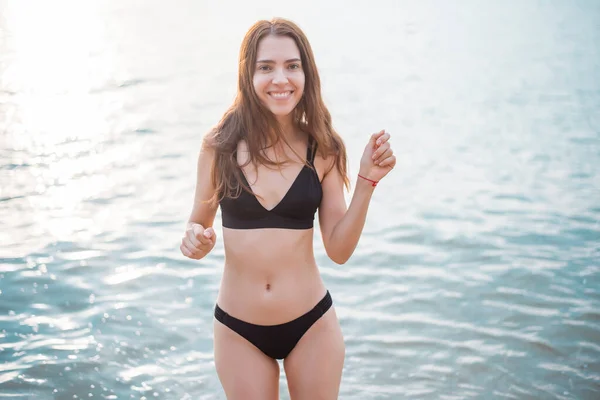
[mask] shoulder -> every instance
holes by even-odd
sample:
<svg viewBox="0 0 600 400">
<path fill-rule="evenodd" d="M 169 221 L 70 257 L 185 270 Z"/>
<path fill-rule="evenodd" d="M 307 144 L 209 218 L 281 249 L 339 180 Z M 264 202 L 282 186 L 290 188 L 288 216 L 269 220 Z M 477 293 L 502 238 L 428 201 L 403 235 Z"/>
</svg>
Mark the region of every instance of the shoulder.
<svg viewBox="0 0 600 400">
<path fill-rule="evenodd" d="M 240 139 L 236 144 L 235 146 L 237 151 L 240 152 L 249 152 L 248 145 L 245 139 Z"/>
<path fill-rule="evenodd" d="M 201 147 L 203 151 L 210 151 L 214 152 L 216 149 L 218 145 L 219 141 L 219 132 L 215 129 L 213 128 L 204 134 L 202 141 Z"/>
<path fill-rule="evenodd" d="M 216 136 L 212 130 L 204 134 L 202 138 L 199 154 L 198 161 L 199 167 L 202 167 L 204 169 L 209 170 L 215 165 L 216 155 L 218 151 L 218 142 Z"/>
<path fill-rule="evenodd" d="M 336 164 L 337 156 L 334 154 L 330 154 L 324 155 L 317 151 L 315 155 L 314 161 L 314 165 L 318 173 L 320 180 L 321 180 L 332 170 L 333 170 Z"/>
</svg>

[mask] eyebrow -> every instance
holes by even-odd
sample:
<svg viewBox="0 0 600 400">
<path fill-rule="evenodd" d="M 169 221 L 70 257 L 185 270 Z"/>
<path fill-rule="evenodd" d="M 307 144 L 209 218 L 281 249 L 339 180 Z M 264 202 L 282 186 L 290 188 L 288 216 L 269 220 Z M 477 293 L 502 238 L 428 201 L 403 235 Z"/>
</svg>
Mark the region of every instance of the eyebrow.
<svg viewBox="0 0 600 400">
<path fill-rule="evenodd" d="M 294 59 L 289 59 L 285 61 L 285 63 L 296 62 L 300 62 L 302 61 L 298 58 L 292 58 Z M 275 61 L 271 60 L 257 60 L 256 63 L 276 63 Z"/>
</svg>

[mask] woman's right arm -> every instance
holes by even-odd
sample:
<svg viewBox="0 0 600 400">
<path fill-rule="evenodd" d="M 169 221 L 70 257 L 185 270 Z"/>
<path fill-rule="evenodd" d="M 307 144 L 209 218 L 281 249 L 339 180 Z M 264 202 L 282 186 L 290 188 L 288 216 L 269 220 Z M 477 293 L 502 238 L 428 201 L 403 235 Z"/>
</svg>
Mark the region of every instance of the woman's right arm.
<svg viewBox="0 0 600 400">
<path fill-rule="evenodd" d="M 213 147 L 209 145 L 208 140 L 211 140 L 211 135 L 207 135 L 203 140 L 202 145 L 198 159 L 197 170 L 197 179 L 193 206 L 180 247 L 182 254 L 191 259 L 201 259 L 211 251 L 215 244 L 216 240 L 216 235 L 212 227 L 218 206 L 208 201 L 213 198 L 215 191 L 211 176 L 211 170 L 214 159 L 214 151 Z"/>
</svg>

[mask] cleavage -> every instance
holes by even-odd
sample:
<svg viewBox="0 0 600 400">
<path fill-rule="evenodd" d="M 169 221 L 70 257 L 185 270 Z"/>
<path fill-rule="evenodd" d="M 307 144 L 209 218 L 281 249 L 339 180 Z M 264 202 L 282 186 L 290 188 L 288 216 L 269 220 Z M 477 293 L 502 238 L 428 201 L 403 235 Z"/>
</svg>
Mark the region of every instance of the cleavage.
<svg viewBox="0 0 600 400">
<path fill-rule="evenodd" d="M 267 167 L 262 165 L 256 168 L 251 164 L 242 169 L 242 171 L 250 188 L 254 194 L 256 199 L 263 208 L 268 211 L 272 211 L 284 200 L 306 165 L 295 162 L 284 166 L 280 168 L 276 167 Z"/>
</svg>

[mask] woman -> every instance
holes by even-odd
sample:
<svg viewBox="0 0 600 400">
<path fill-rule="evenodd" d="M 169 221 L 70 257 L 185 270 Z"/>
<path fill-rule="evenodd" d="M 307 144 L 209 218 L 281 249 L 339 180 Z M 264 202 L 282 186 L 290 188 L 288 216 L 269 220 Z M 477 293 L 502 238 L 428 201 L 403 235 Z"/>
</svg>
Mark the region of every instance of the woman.
<svg viewBox="0 0 600 400">
<path fill-rule="evenodd" d="M 215 245 L 216 236 L 212 226 L 217 209 L 221 207 L 225 256 L 225 267 L 215 309 L 214 332 L 214 351 L 217 373 L 228 399 L 278 399 L 280 370 L 276 359 L 282 359 L 292 400 L 337 399 L 345 352 L 341 329 L 330 296 L 321 279 L 313 252 L 313 221 L 317 209 L 324 246 L 329 257 L 338 264 L 344 264 L 354 251 L 363 228 L 369 203 L 377 182 L 395 166 L 396 160 L 388 142 L 389 134 L 383 131 L 371 135 L 360 162 L 360 169 L 351 203 L 347 208 L 344 196 L 344 186 L 348 187 L 345 147 L 340 137 L 332 128 L 330 115 L 321 98 L 320 80 L 311 48 L 303 32 L 292 22 L 281 19 L 258 22 L 249 29 L 241 45 L 237 97 L 216 127 L 204 138 L 198 161 L 197 182 L 194 205 L 180 249 L 185 256 L 194 259 L 204 258 Z"/>
</svg>

